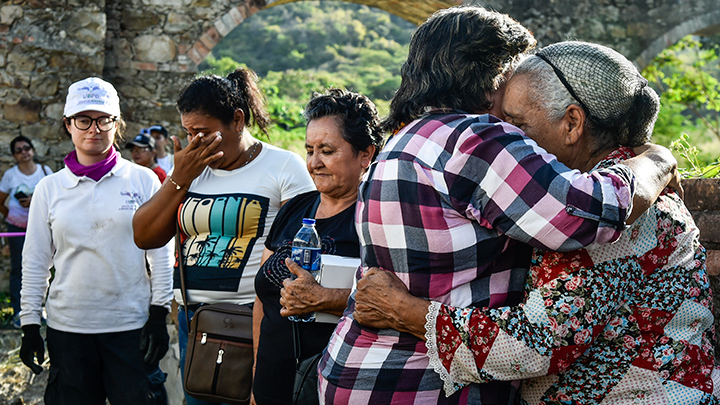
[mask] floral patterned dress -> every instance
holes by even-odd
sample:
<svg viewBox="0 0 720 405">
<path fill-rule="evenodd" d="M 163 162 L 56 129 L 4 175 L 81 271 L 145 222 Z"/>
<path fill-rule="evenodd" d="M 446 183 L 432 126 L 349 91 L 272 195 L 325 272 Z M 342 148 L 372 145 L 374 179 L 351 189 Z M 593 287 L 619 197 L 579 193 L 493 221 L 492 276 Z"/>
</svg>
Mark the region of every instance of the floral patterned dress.
<svg viewBox="0 0 720 405">
<path fill-rule="evenodd" d="M 433 302 L 426 326 L 429 360 L 443 380 L 446 396 L 471 383 L 497 380 L 522 380 L 522 404 L 717 404 L 720 391 L 720 371 L 714 367 L 714 334 L 711 290 L 705 264 L 705 249 L 698 243 L 699 232 L 684 204 L 674 192 L 666 190 L 652 207 L 627 229 L 616 243 L 590 247 L 566 253 L 535 251 L 526 289 L 525 302 L 519 306 L 498 308 L 457 308 Z M 603 167 L 633 156 L 631 149 L 619 148 L 597 166 Z"/>
</svg>

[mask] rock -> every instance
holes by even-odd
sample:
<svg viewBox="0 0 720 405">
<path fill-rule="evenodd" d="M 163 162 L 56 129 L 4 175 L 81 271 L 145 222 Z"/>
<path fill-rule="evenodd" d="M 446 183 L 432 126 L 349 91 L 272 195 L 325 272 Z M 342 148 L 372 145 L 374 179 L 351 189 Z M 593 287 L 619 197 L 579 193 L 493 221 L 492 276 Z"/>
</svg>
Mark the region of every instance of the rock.
<svg viewBox="0 0 720 405">
<path fill-rule="evenodd" d="M 33 95 L 37 97 L 44 97 L 51 96 L 56 94 L 58 90 L 59 80 L 56 76 L 52 75 L 45 75 L 38 78 L 31 78 L 30 90 Z"/>
<path fill-rule="evenodd" d="M 8 5 L 0 7 L 0 24 L 12 25 L 15 20 L 21 18 L 23 15 L 23 10 L 21 6 L 13 5 Z"/>
<path fill-rule="evenodd" d="M 7 58 L 8 69 L 15 72 L 22 71 L 34 71 L 36 64 L 31 55 L 27 54 L 23 52 L 11 52 Z"/>
<path fill-rule="evenodd" d="M 49 148 L 45 144 L 45 140 L 51 138 L 53 134 L 59 131 L 59 123 L 56 125 L 49 125 L 46 123 L 38 123 L 34 124 L 20 126 L 20 134 L 31 139 L 35 148 L 37 157 L 39 158 L 47 154 Z"/>
<path fill-rule="evenodd" d="M 157 14 L 149 13 L 143 9 L 127 9 L 123 10 L 122 19 L 122 30 L 127 30 L 140 31 L 153 28 L 162 29 L 161 25 L 163 18 Z"/>
<path fill-rule="evenodd" d="M 175 58 L 177 51 L 177 46 L 169 36 L 164 36 L 145 35 L 137 37 L 133 42 L 133 44 L 136 54 L 136 60 L 143 62 L 167 62 L 171 61 Z"/>
<path fill-rule="evenodd" d="M 26 98 L 22 98 L 16 104 L 3 104 L 3 114 L 5 119 L 9 121 L 19 123 L 26 122 L 31 123 L 40 121 L 39 114 L 42 107 L 40 101 Z"/>
<path fill-rule="evenodd" d="M 193 22 L 191 18 L 185 14 L 180 13 L 172 11 L 168 14 L 166 23 L 164 28 L 166 32 L 171 34 L 183 32 L 187 30 L 191 27 Z"/>
</svg>

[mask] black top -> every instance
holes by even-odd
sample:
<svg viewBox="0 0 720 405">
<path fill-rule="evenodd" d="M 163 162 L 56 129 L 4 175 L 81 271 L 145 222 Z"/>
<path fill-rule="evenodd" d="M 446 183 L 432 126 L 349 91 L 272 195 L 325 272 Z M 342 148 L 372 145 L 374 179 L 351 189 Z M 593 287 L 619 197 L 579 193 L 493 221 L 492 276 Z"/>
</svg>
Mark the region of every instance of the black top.
<svg viewBox="0 0 720 405">
<path fill-rule="evenodd" d="M 255 291 L 263 306 L 264 316 L 261 325 L 261 338 L 258 345 L 257 362 L 253 390 L 256 401 L 259 405 L 268 404 L 286 405 L 291 403 L 293 386 L 295 375 L 295 356 L 293 345 L 292 322 L 280 315 L 280 290 L 283 278 L 288 278 L 291 274 L 284 264 L 284 259 L 290 256 L 292 238 L 302 226 L 302 218 L 314 218 L 320 194 L 317 190 L 295 196 L 281 208 L 267 236 L 265 246 L 274 253 L 261 267 L 255 278 Z M 354 224 L 355 203 L 331 218 L 316 219 L 316 228 L 322 240 L 322 253 L 359 258 L 360 247 Z M 325 348 L 336 325 L 327 323 L 306 323 L 298 322 L 301 347 L 300 359 L 307 358 L 321 352 Z"/>
</svg>

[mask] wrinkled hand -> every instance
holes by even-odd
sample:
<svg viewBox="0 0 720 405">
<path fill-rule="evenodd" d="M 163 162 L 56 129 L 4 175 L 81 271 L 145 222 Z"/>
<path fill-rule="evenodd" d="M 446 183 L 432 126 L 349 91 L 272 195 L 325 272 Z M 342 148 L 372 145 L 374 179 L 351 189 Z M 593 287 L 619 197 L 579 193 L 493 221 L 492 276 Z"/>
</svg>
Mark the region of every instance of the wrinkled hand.
<svg viewBox="0 0 720 405">
<path fill-rule="evenodd" d="M 143 353 L 145 363 L 151 365 L 155 365 L 163 358 L 167 351 L 169 346 L 169 337 L 166 324 L 166 316 L 168 312 L 166 308 L 161 306 L 151 305 L 149 312 L 149 317 L 146 323 L 141 330 L 139 350 Z"/>
<path fill-rule="evenodd" d="M 285 263 L 291 273 L 298 277 L 293 280 L 286 278 L 283 282 L 284 287 L 280 291 L 281 296 L 280 301 L 281 307 L 280 314 L 285 317 L 293 315 L 298 315 L 310 313 L 319 309 L 322 303 L 323 292 L 324 288 L 319 285 L 311 273 L 305 270 L 291 259 L 286 257 Z"/>
<path fill-rule="evenodd" d="M 414 298 L 409 292 L 406 286 L 394 273 L 374 267 L 366 271 L 363 277 L 358 281 L 355 296 L 355 310 L 353 314 L 354 319 L 362 325 L 377 328 L 391 328 L 403 331 L 400 320 L 405 315 L 397 312 L 399 303 L 405 299 Z"/>
<path fill-rule="evenodd" d="M 171 137 L 174 148 L 174 158 L 173 156 L 174 167 L 172 175 L 173 180 L 182 186 L 189 187 L 192 181 L 199 176 L 208 165 L 223 156 L 223 151 L 215 151 L 222 140 L 222 136 L 219 131 L 209 134 L 199 133 L 195 136 L 188 135 L 188 145 L 183 149 L 180 142 L 176 136 Z"/>
<path fill-rule="evenodd" d="M 684 199 L 684 190 L 681 183 L 682 177 L 676 166 L 676 168 L 672 174 L 672 177 L 670 181 L 667 186 L 673 189 L 678 195 L 682 199 Z"/>
<path fill-rule="evenodd" d="M 19 204 L 23 207 L 27 209 L 30 205 L 31 201 L 31 196 L 27 196 L 29 197 L 18 199 Z"/>
<path fill-rule="evenodd" d="M 44 362 L 45 354 L 44 340 L 40 334 L 40 325 L 33 324 L 22 326 L 23 335 L 19 356 L 22 362 L 31 369 L 34 374 L 40 374 L 44 369 L 39 365 Z M 37 357 L 38 363 L 34 362 Z"/>
</svg>

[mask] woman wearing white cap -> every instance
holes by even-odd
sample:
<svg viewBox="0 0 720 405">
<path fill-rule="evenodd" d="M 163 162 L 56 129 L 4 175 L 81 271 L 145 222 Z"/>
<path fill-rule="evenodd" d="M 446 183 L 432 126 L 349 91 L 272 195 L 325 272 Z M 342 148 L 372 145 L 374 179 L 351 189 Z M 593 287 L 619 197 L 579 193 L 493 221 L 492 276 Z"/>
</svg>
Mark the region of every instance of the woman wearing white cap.
<svg viewBox="0 0 720 405">
<path fill-rule="evenodd" d="M 136 248 L 132 238 L 132 217 L 136 209 L 161 187 L 153 171 L 124 160 L 114 147 L 124 127 L 117 92 L 110 83 L 93 77 L 72 84 L 69 89 L 64 110 L 63 130 L 71 138 L 75 148 L 65 158 L 66 167 L 38 183 L 31 203 L 27 232 L 28 243 L 23 252 L 23 285 L 21 295 L 21 319 L 23 334 L 20 359 L 37 374 L 41 372 L 44 355 L 44 346 L 40 331 L 42 303 L 47 291 L 47 341 L 50 360 L 50 372 L 45 397 L 45 404 L 105 404 L 107 398 L 113 404 L 162 404 L 167 402 L 163 386 L 164 376 L 157 364 L 167 350 L 168 338 L 165 320 L 172 299 L 171 268 L 172 248 L 169 244 L 149 251 Z M 55 268 L 54 279 L 50 285 L 51 265 Z M 146 258 L 150 268 L 146 272 Z"/>
</svg>

